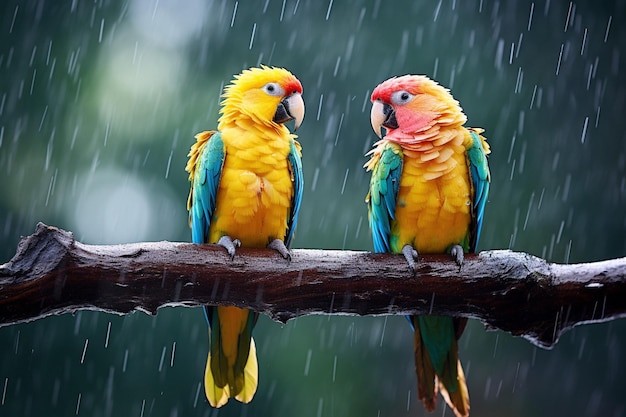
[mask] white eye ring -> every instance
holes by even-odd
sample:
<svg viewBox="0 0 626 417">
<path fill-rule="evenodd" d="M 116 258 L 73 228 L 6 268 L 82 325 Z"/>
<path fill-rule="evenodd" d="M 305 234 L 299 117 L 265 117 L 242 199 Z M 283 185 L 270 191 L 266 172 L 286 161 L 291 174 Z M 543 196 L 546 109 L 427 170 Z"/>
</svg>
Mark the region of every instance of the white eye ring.
<svg viewBox="0 0 626 417">
<path fill-rule="evenodd" d="M 396 105 L 400 105 L 408 103 L 415 97 L 414 95 L 404 90 L 403 90 L 392 93 L 391 98 L 392 103 Z"/>
<path fill-rule="evenodd" d="M 279 84 L 274 82 L 269 82 L 271 83 L 268 83 L 262 88 L 265 93 L 271 96 L 284 96 L 285 94 L 284 90 Z"/>
</svg>

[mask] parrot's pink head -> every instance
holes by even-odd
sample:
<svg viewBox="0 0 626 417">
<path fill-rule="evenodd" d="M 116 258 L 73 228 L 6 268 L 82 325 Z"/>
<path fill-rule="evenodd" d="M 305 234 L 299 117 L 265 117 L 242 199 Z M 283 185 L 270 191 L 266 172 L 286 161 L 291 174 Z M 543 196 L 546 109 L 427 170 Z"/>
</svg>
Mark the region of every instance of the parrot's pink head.
<svg viewBox="0 0 626 417">
<path fill-rule="evenodd" d="M 411 137 L 415 134 L 426 131 L 439 122 L 449 123 L 451 119 L 447 115 L 452 115 L 455 123 L 460 122 L 461 126 L 466 120 L 459 104 L 446 89 L 424 75 L 405 75 L 391 78 L 376 86 L 371 96 L 372 103 L 371 118 L 372 127 L 378 136 L 382 137 L 381 127 L 385 128 L 388 135 L 394 135 L 399 140 L 403 137 Z"/>
</svg>

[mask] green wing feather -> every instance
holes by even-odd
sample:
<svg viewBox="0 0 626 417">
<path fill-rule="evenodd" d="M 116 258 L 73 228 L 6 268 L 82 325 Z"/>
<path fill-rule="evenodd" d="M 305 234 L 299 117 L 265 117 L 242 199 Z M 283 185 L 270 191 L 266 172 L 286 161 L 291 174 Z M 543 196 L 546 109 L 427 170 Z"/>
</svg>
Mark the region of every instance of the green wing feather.
<svg viewBox="0 0 626 417">
<path fill-rule="evenodd" d="M 379 159 L 375 165 L 372 174 L 370 184 L 370 189 L 367 200 L 368 206 L 369 221 L 373 239 L 374 251 L 378 253 L 388 253 L 392 252 L 390 243 L 391 237 L 391 223 L 395 216 L 396 205 L 403 165 L 403 156 L 401 147 L 388 141 L 384 146 L 380 154 Z"/>
</svg>

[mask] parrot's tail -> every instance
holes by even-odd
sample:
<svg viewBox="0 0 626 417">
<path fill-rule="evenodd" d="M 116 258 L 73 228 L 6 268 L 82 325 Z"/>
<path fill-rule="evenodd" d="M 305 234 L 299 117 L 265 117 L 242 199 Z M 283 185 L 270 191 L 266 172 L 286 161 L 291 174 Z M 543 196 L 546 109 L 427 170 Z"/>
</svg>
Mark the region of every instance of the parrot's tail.
<svg viewBox="0 0 626 417">
<path fill-rule="evenodd" d="M 259 314 L 248 310 L 230 306 L 206 307 L 205 309 L 206 316 L 210 329 L 210 345 L 204 379 L 206 396 L 212 407 L 220 407 L 227 403 L 229 398 L 233 398 L 244 403 L 250 403 L 256 391 L 258 383 L 258 367 L 255 343 L 251 333 Z"/>
<path fill-rule="evenodd" d="M 437 391 L 440 385 L 435 383 L 436 377 L 434 368 L 422 340 L 419 328 L 414 329 L 414 347 L 415 367 L 418 385 L 418 399 L 423 402 L 424 407 L 427 411 L 431 412 L 435 411 Z"/>
<path fill-rule="evenodd" d="M 258 382 L 258 366 L 256 354 L 255 340 L 251 338 L 248 360 L 244 369 L 243 383 L 238 393 L 233 391 L 236 389 L 229 384 L 222 386 L 216 384 L 214 376 L 211 370 L 211 353 L 209 351 L 205 373 L 204 382 L 206 396 L 211 406 L 218 408 L 226 404 L 229 398 L 233 397 L 237 400 L 244 403 L 249 403 L 253 398 L 257 388 Z"/>
<path fill-rule="evenodd" d="M 458 389 L 453 392 L 449 392 L 440 382 L 439 387 L 442 396 L 448 405 L 454 412 L 457 417 L 468 417 L 470 408 L 469 397 L 466 381 L 462 366 L 460 360 L 457 360 L 457 377 Z"/>
<path fill-rule="evenodd" d="M 446 365 L 444 366 L 442 375 L 437 375 L 436 371 L 423 339 L 419 326 L 417 316 L 412 316 L 411 323 L 414 327 L 414 356 L 418 387 L 418 399 L 423 402 L 424 408 L 430 412 L 435 411 L 438 390 L 448 405 L 454 412 L 457 417 L 468 417 L 470 408 L 468 391 L 465 376 L 458 355 L 457 339 L 453 338 L 451 347 L 447 355 Z"/>
</svg>

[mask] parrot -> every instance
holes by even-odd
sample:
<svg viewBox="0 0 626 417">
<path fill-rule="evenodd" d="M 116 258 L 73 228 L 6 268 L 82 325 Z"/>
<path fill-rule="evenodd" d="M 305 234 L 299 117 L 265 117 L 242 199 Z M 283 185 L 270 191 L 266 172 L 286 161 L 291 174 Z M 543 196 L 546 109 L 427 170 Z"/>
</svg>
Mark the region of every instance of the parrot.
<svg viewBox="0 0 626 417">
<path fill-rule="evenodd" d="M 191 185 L 187 205 L 193 243 L 201 244 L 208 243 L 217 244 L 225 248 L 232 261 L 237 247 L 268 248 L 276 250 L 284 259 L 291 260 L 290 244 L 293 238 L 303 195 L 303 176 L 301 146 L 285 124 L 294 119 L 294 132 L 298 129 L 304 117 L 303 87 L 300 81 L 287 69 L 262 65 L 244 70 L 225 87 L 221 99 L 217 130 L 200 132 L 195 137 L 186 167 Z M 230 397 L 247 404 L 252 400 L 258 386 L 258 364 L 252 331 L 258 319 L 258 313 L 233 306 L 204 306 L 205 316 L 209 326 L 209 349 L 204 378 L 205 394 L 211 406 L 218 408 L 226 404 Z"/>
<path fill-rule="evenodd" d="M 370 157 L 364 167 L 372 175 L 366 200 L 369 222 L 375 252 L 403 254 L 410 271 L 414 276 L 419 253 L 449 253 L 461 269 L 465 253 L 475 253 L 481 231 L 490 183 L 490 175 L 487 159 L 490 149 L 481 129 L 464 127 L 467 117 L 449 90 L 424 75 L 408 75 L 390 78 L 376 86 L 371 95 L 371 124 L 379 139 L 366 155 Z M 458 342 L 468 319 L 431 315 L 406 316 L 413 330 L 415 367 L 418 381 L 418 398 L 429 413 L 435 410 L 438 391 L 457 417 L 469 416 L 469 394 L 458 352 Z"/>
</svg>

